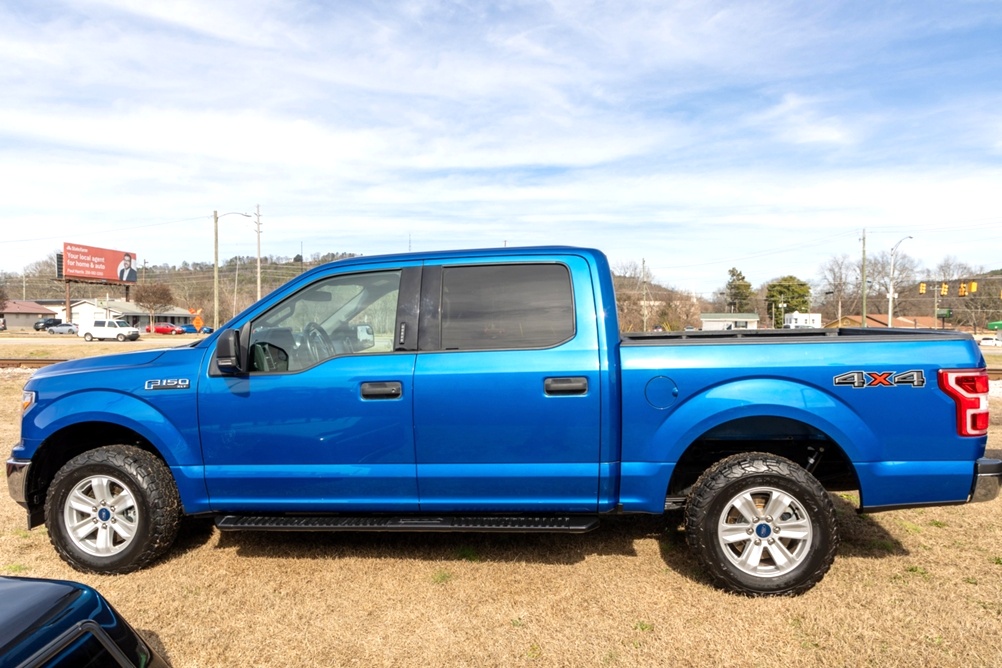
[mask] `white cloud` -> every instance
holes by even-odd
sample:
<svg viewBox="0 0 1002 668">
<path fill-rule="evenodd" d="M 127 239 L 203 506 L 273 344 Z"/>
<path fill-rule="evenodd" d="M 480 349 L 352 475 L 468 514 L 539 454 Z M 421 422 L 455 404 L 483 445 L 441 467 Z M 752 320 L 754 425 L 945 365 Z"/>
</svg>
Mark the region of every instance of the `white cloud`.
<svg viewBox="0 0 1002 668">
<path fill-rule="evenodd" d="M 1001 131 L 993 111 L 1002 97 L 995 79 L 970 74 L 997 71 L 1000 11 L 989 5 L 826 5 L 575 1 L 482 3 L 416 1 L 404 3 L 218 2 L 147 3 L 136 0 L 69 0 L 53 8 L 19 0 L 0 7 L 0 177 L 3 184 L 0 248 L 9 272 L 46 254 L 64 239 L 107 245 L 121 239 L 156 263 L 206 259 L 205 220 L 212 210 L 247 210 L 260 203 L 265 214 L 265 253 L 294 255 L 301 244 L 367 253 L 416 247 L 578 242 L 607 249 L 616 261 L 645 259 L 662 280 L 705 293 L 725 282 L 727 267 L 738 265 L 754 283 L 786 272 L 808 278 L 833 253 L 858 253 L 861 228 L 872 230 L 874 241 L 912 233 L 908 252 L 930 264 L 951 253 L 973 264 L 996 264 L 989 248 L 951 230 L 970 224 L 982 240 L 1001 224 L 996 197 Z M 237 235 L 229 252 L 245 252 L 254 235 Z"/>
</svg>

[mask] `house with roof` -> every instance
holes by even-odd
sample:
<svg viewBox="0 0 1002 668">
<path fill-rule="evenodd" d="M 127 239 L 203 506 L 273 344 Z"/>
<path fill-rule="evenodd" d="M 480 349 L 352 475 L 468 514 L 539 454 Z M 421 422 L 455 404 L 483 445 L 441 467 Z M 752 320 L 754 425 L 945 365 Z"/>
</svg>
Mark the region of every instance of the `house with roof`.
<svg viewBox="0 0 1002 668">
<path fill-rule="evenodd" d="M 758 314 L 754 313 L 700 313 L 701 329 L 705 331 L 714 331 L 738 329 L 757 329 L 760 318 Z"/>
<path fill-rule="evenodd" d="M 8 330 L 23 329 L 33 329 L 34 322 L 49 317 L 59 317 L 53 310 L 34 301 L 22 300 L 8 300 L 0 313 Z"/>
</svg>

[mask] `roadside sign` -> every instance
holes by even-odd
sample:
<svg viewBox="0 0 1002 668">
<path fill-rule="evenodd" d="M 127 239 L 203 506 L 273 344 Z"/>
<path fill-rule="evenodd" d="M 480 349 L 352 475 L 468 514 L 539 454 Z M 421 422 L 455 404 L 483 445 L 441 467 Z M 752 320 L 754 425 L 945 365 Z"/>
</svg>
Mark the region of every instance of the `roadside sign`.
<svg viewBox="0 0 1002 668">
<path fill-rule="evenodd" d="M 201 316 L 197 316 L 193 319 L 192 323 L 195 327 L 195 328 L 199 330 L 203 327 L 204 323 L 203 318 L 202 320 Z"/>
</svg>

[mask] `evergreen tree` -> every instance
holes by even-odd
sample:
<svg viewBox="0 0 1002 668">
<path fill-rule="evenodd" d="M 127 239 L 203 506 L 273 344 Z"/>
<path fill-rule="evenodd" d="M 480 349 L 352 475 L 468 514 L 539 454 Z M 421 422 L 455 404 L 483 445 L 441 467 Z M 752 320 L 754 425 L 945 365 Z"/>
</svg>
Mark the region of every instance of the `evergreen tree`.
<svg viewBox="0 0 1002 668">
<path fill-rule="evenodd" d="M 725 287 L 725 295 L 728 309 L 732 312 L 747 313 L 754 312 L 752 300 L 752 288 L 750 282 L 746 280 L 742 272 L 735 268 L 731 268 L 728 273 L 729 279 Z"/>
</svg>

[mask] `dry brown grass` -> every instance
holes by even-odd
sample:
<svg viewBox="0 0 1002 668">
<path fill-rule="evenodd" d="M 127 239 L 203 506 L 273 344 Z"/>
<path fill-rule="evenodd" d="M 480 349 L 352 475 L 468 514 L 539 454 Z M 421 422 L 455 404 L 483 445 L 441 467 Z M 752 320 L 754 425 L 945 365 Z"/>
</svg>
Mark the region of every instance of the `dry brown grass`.
<svg viewBox="0 0 1002 668">
<path fill-rule="evenodd" d="M 74 572 L 55 556 L 43 528 L 24 532 L 24 513 L 10 501 L 0 502 L 0 574 L 76 579 L 97 587 L 177 666 L 251 665 L 256 666 L 673 666 L 993 666 L 1002 664 L 1002 502 L 857 516 L 847 498 L 837 497 L 843 543 L 833 569 L 819 586 L 800 598 L 759 600 L 727 595 L 712 588 L 687 551 L 682 535 L 649 518 L 612 522 L 585 536 L 461 535 L 221 534 L 202 522 L 190 522 L 168 558 L 146 570 L 125 576 L 89 576 Z M 17 439 L 17 400 L 28 371 L 0 372 L 0 438 L 11 444 Z M 59 358 L 137 344 L 87 344 L 65 340 Z M 1002 454 L 1002 402 L 997 402 L 990 444 L 996 457 Z M 0 357 L 27 356 L 10 352 L 7 339 L 0 340 Z M 145 338 L 139 344 L 173 345 L 182 341 Z"/>
</svg>

